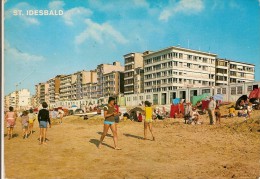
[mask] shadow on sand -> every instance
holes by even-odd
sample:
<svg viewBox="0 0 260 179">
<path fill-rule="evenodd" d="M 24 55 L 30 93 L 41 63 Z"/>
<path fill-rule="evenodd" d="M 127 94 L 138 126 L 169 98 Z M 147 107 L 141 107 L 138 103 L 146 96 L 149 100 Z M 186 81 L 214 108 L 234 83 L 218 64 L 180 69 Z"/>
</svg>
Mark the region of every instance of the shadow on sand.
<svg viewBox="0 0 260 179">
<path fill-rule="evenodd" d="M 95 139 L 90 139 L 90 141 L 88 142 L 95 144 L 93 145 L 97 145 L 95 146 L 98 147 L 99 141 L 100 140 Z M 102 145 L 113 149 L 115 148 L 103 142 Z"/>
<path fill-rule="evenodd" d="M 107 134 L 106 137 L 114 137 L 110 134 Z M 102 132 L 96 132 L 100 135 L 102 135 L 104 133 Z"/>
<path fill-rule="evenodd" d="M 142 137 L 130 134 L 128 134 L 124 133 L 123 135 L 127 136 L 125 137 L 130 137 L 144 140 L 144 138 Z"/>
</svg>

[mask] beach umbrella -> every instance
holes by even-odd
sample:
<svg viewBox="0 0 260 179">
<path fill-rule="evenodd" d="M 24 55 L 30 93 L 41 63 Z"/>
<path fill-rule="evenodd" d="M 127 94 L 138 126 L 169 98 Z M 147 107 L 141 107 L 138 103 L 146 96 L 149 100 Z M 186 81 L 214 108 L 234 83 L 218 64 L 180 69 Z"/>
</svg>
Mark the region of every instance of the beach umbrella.
<svg viewBox="0 0 260 179">
<path fill-rule="evenodd" d="M 217 94 L 213 96 L 214 100 L 218 100 L 223 101 L 223 95 L 221 94 Z"/>
<path fill-rule="evenodd" d="M 250 92 L 249 96 L 250 100 L 252 98 L 260 98 L 260 89 L 258 88 L 256 89 L 254 89 L 254 90 Z"/>
</svg>

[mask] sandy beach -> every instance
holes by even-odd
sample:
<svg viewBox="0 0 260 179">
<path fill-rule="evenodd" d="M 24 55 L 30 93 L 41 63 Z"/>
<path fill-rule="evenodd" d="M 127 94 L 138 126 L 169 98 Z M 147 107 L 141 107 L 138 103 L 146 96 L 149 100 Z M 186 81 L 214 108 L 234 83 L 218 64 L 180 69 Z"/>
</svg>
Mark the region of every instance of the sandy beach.
<svg viewBox="0 0 260 179">
<path fill-rule="evenodd" d="M 185 125 L 183 119 L 167 119 L 163 121 L 155 121 L 153 124 L 156 141 L 148 140 L 143 140 L 143 123 L 128 121 L 121 121 L 118 127 L 119 141 L 119 146 L 123 149 L 119 151 L 113 150 L 113 141 L 111 133 L 106 137 L 101 149 L 96 148 L 103 128 L 103 117 L 94 117 L 88 120 L 79 117 L 71 116 L 66 117 L 63 124 L 54 123 L 52 127 L 47 130 L 47 137 L 49 140 L 47 145 L 39 145 L 37 140 L 39 133 L 38 122 L 36 122 L 34 127 L 35 133 L 31 135 L 28 139 L 23 139 L 21 125 L 18 121 L 14 131 L 15 137 L 9 141 L 5 130 L 4 144 L 5 170 L 6 178 L 112 178 L 145 178 L 240 178 L 245 178 L 252 179 L 260 176 L 260 111 L 254 111 L 253 117 L 246 122 L 241 118 L 222 118 L 222 125 L 218 125 L 210 126 L 207 114 L 202 116 L 204 123 L 201 125 Z M 151 135 L 148 135 L 148 139 L 151 139 Z"/>
</svg>

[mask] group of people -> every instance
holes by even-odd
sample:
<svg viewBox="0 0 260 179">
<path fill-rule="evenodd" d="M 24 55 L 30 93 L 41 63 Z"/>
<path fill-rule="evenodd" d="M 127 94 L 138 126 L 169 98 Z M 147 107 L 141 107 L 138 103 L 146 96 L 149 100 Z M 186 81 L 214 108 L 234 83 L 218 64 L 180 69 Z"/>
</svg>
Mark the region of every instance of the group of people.
<svg viewBox="0 0 260 179">
<path fill-rule="evenodd" d="M 43 102 L 42 105 L 43 108 L 40 110 L 38 114 L 34 114 L 34 112 L 31 108 L 29 111 L 23 111 L 21 116 L 20 116 L 23 133 L 23 139 L 25 139 L 29 137 L 29 135 L 33 134 L 33 128 L 35 120 L 38 120 L 39 124 L 40 131 L 39 138 L 39 144 L 46 144 L 46 133 L 48 124 L 49 122 L 49 127 L 51 127 L 51 123 L 50 118 L 49 111 L 47 108 L 48 106 L 46 102 Z M 5 117 L 7 129 L 8 140 L 9 140 L 14 137 L 13 134 L 13 130 L 16 124 L 18 116 L 13 107 L 9 107 L 9 111 L 6 113 Z"/>
<path fill-rule="evenodd" d="M 245 119 L 245 120 L 249 117 L 250 119 L 251 115 L 253 109 L 252 104 L 248 99 L 246 100 L 241 100 L 239 105 L 238 108 L 239 108 L 238 113 L 238 117 L 244 117 Z"/>
</svg>

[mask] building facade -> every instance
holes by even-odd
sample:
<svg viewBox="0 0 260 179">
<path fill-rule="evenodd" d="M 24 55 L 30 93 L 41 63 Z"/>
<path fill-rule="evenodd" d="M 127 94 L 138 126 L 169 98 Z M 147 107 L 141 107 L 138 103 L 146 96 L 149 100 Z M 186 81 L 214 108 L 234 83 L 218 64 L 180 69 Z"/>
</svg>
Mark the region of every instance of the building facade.
<svg viewBox="0 0 260 179">
<path fill-rule="evenodd" d="M 154 52 L 144 52 L 144 93 L 159 92 L 165 92 L 183 88 L 202 87 L 209 87 L 215 85 L 215 61 L 217 55 L 178 47 L 171 47 Z M 167 98 L 167 93 L 164 93 L 163 99 L 165 102 Z M 185 98 L 184 93 L 180 98 Z M 194 90 L 194 94 L 190 96 L 197 95 Z"/>
<path fill-rule="evenodd" d="M 143 54 L 141 53 L 130 53 L 125 55 L 124 56 L 124 60 L 125 64 L 124 69 L 124 94 L 133 94 L 142 93 L 144 89 L 143 88 L 143 74 L 144 76 L 143 69 Z"/>
<path fill-rule="evenodd" d="M 104 97 L 104 95 L 106 91 L 104 88 L 106 82 L 104 81 L 104 77 L 105 75 L 114 71 L 124 72 L 124 68 L 125 67 L 121 66 L 120 62 L 113 62 L 113 64 L 102 64 L 98 65 L 96 70 L 97 72 L 97 95 L 98 99 L 100 97 Z"/>
<path fill-rule="evenodd" d="M 103 97 L 116 96 L 121 95 L 119 94 L 124 93 L 124 73 L 119 71 L 112 71 L 112 72 L 104 74 L 103 77 Z"/>
<path fill-rule="evenodd" d="M 218 58 L 216 61 L 216 86 L 222 85 L 226 85 L 240 83 L 254 82 L 255 70 L 255 65 L 246 63 L 223 59 Z"/>
</svg>

